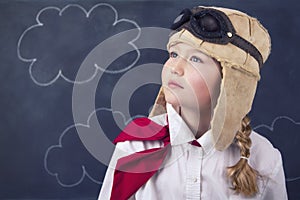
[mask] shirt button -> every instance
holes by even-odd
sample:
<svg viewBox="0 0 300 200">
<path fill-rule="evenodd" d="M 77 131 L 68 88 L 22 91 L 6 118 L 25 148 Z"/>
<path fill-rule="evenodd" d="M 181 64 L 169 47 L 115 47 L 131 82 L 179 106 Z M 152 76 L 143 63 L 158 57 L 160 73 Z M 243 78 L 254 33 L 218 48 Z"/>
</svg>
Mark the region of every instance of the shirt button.
<svg viewBox="0 0 300 200">
<path fill-rule="evenodd" d="M 196 178 L 194 178 L 194 182 L 196 183 L 198 179 Z"/>
</svg>

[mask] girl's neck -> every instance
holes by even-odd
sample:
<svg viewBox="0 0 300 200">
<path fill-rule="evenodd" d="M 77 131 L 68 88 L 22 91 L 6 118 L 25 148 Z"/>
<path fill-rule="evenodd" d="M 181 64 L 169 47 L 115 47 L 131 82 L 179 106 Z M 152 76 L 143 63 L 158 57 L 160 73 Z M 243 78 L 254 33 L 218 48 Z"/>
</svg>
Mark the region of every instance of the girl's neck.
<svg viewBox="0 0 300 200">
<path fill-rule="evenodd" d="M 211 114 L 210 110 L 202 111 L 203 110 L 200 111 L 197 109 L 183 107 L 179 107 L 175 109 L 181 116 L 183 120 L 184 120 L 195 136 L 197 138 L 199 138 L 209 129 L 210 125 L 211 118 Z"/>
</svg>

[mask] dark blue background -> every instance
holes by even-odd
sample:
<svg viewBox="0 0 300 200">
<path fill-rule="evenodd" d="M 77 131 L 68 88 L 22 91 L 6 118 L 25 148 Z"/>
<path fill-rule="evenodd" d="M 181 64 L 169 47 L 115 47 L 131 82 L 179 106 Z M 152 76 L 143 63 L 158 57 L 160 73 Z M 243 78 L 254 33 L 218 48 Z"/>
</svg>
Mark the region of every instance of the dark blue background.
<svg viewBox="0 0 300 200">
<path fill-rule="evenodd" d="M 45 169 L 44 162 L 45 155 L 50 146 L 59 144 L 59 139 L 64 130 L 73 125 L 72 106 L 72 92 L 73 84 L 60 79 L 48 86 L 40 86 L 34 83 L 29 74 L 28 70 L 30 63 L 19 59 L 17 53 L 18 40 L 26 29 L 35 24 L 38 12 L 45 7 L 54 6 L 61 9 L 68 4 L 77 4 L 88 10 L 101 1 L 59 0 L 50 1 L 0 0 L 0 113 L 0 199 L 96 199 L 100 189 L 106 167 L 88 153 L 74 130 L 64 137 L 64 149 L 60 152 L 53 152 L 49 158 L 49 169 L 59 172 L 58 177 L 53 176 Z M 261 1 L 247 0 L 231 0 L 223 1 L 209 0 L 203 1 L 112 1 L 108 2 L 118 11 L 119 17 L 133 20 L 141 27 L 155 26 L 168 28 L 172 21 L 183 8 L 199 5 L 215 5 L 239 9 L 259 19 L 268 30 L 272 39 L 272 53 L 261 72 L 262 78 L 260 82 L 251 113 L 252 125 L 256 130 L 265 136 L 282 152 L 287 182 L 288 193 L 290 199 L 300 199 L 300 162 L 299 151 L 297 147 L 300 143 L 300 109 L 299 78 L 300 70 L 299 66 L 300 4 L 295 0 L 282 1 L 278 0 L 265 0 Z M 51 65 L 75 66 L 63 69 L 69 77 L 74 78 L 80 64 L 86 55 L 100 42 L 110 35 L 105 32 L 101 32 L 102 28 L 109 23 L 109 17 L 94 22 L 94 32 L 91 30 L 85 39 L 76 41 L 66 51 L 58 50 L 62 58 L 52 58 L 50 54 L 45 57 L 43 50 L 48 50 L 43 43 L 43 38 L 50 38 L 56 29 L 43 30 L 27 38 L 22 44 L 21 53 L 26 59 L 41 55 L 44 59 L 39 66 L 47 66 L 52 70 Z M 131 115 L 147 115 L 149 107 L 153 102 L 159 87 L 155 85 L 146 85 L 135 92 L 129 105 Z M 103 76 L 99 82 L 96 97 L 96 107 L 110 107 L 111 92 L 116 82 L 123 74 Z M 119 130 L 113 121 L 111 113 L 107 112 L 96 113 L 98 118 L 109 138 L 112 139 L 118 134 Z M 167 57 L 166 52 L 153 50 L 142 50 L 140 59 L 136 65 L 152 62 L 163 63 Z M 68 28 L 69 24 L 60 23 L 51 13 L 42 17 L 46 24 L 56 26 L 60 28 Z M 134 51 L 116 61 L 113 66 L 122 67 L 123 63 L 135 57 Z M 55 52 L 56 45 L 63 45 L 63 41 L 68 41 L 69 34 L 53 40 L 52 52 Z M 41 68 L 37 72 L 42 81 L 49 78 L 53 71 L 45 71 Z M 69 13 L 70 17 L 80 21 L 75 11 Z M 80 37 L 80 31 L 70 33 L 74 37 Z M 82 178 L 82 165 L 88 174 Z M 108 32 L 114 34 L 121 31 L 121 26 L 120 30 Z M 87 28 L 78 26 L 78 30 Z"/>
</svg>

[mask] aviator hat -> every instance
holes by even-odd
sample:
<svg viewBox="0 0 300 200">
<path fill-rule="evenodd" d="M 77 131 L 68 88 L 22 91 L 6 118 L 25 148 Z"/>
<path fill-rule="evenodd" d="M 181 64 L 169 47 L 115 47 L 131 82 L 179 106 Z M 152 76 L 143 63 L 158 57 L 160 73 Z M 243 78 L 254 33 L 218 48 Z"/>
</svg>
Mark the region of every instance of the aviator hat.
<svg viewBox="0 0 300 200">
<path fill-rule="evenodd" d="M 238 130 L 240 129 L 242 120 L 251 109 L 257 86 L 257 83 L 260 78 L 260 68 L 267 59 L 270 53 L 271 47 L 271 42 L 270 37 L 266 29 L 262 26 L 258 20 L 242 12 L 231 9 L 216 7 L 206 7 L 201 6 L 190 9 L 184 9 L 181 13 L 175 20 L 171 28 L 175 31 L 170 37 L 166 48 L 169 49 L 170 45 L 179 42 L 183 42 L 188 44 L 206 54 L 216 59 L 220 64 L 222 68 L 222 79 L 220 88 L 220 92 L 211 123 L 211 129 L 214 143 L 217 150 L 224 150 L 231 144 Z M 149 116 L 154 116 L 166 112 L 166 103 L 164 95 L 163 88 L 161 87 L 152 110 Z"/>
</svg>

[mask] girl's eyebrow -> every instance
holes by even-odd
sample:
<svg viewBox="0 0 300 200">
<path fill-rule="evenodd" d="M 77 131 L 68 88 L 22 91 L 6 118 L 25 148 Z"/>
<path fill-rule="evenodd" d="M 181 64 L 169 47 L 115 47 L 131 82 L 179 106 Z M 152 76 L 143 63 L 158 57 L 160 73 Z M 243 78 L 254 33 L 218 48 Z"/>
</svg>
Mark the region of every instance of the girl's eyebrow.
<svg viewBox="0 0 300 200">
<path fill-rule="evenodd" d="M 208 56 L 199 50 L 195 48 L 192 48 L 186 51 L 189 53 L 197 53 L 201 54 L 205 56 Z M 181 50 L 180 46 L 176 45 L 177 44 L 182 43 L 180 42 L 176 42 L 171 44 L 170 44 L 169 48 L 173 48 L 177 50 Z"/>
<path fill-rule="evenodd" d="M 207 57 L 207 55 L 201 51 L 197 49 L 194 48 L 187 51 L 192 54 L 193 53 L 197 53 L 202 55 L 206 57 Z"/>
<path fill-rule="evenodd" d="M 199 55 L 199 58 L 203 63 L 204 61 L 207 57 L 210 57 L 201 51 L 195 48 L 190 48 L 192 49 L 188 49 L 186 52 L 188 55 L 195 54 Z M 175 50 L 176 50 L 180 52 L 181 52 L 181 47 L 179 45 L 175 45 L 180 43 L 182 42 L 176 42 L 171 44 L 170 43 L 169 50 L 172 48 Z"/>
<path fill-rule="evenodd" d="M 169 48 L 173 47 L 173 48 L 180 49 L 180 46 L 177 45 L 178 44 L 183 42 L 175 42 L 170 44 Z M 177 45 L 177 46 L 176 45 Z"/>
<path fill-rule="evenodd" d="M 211 57 L 201 51 L 197 49 L 192 49 L 187 53 L 192 54 L 197 54 L 197 56 L 200 57 L 198 58 L 202 60 L 202 62 L 205 62 L 203 61 L 207 59 Z"/>
</svg>

